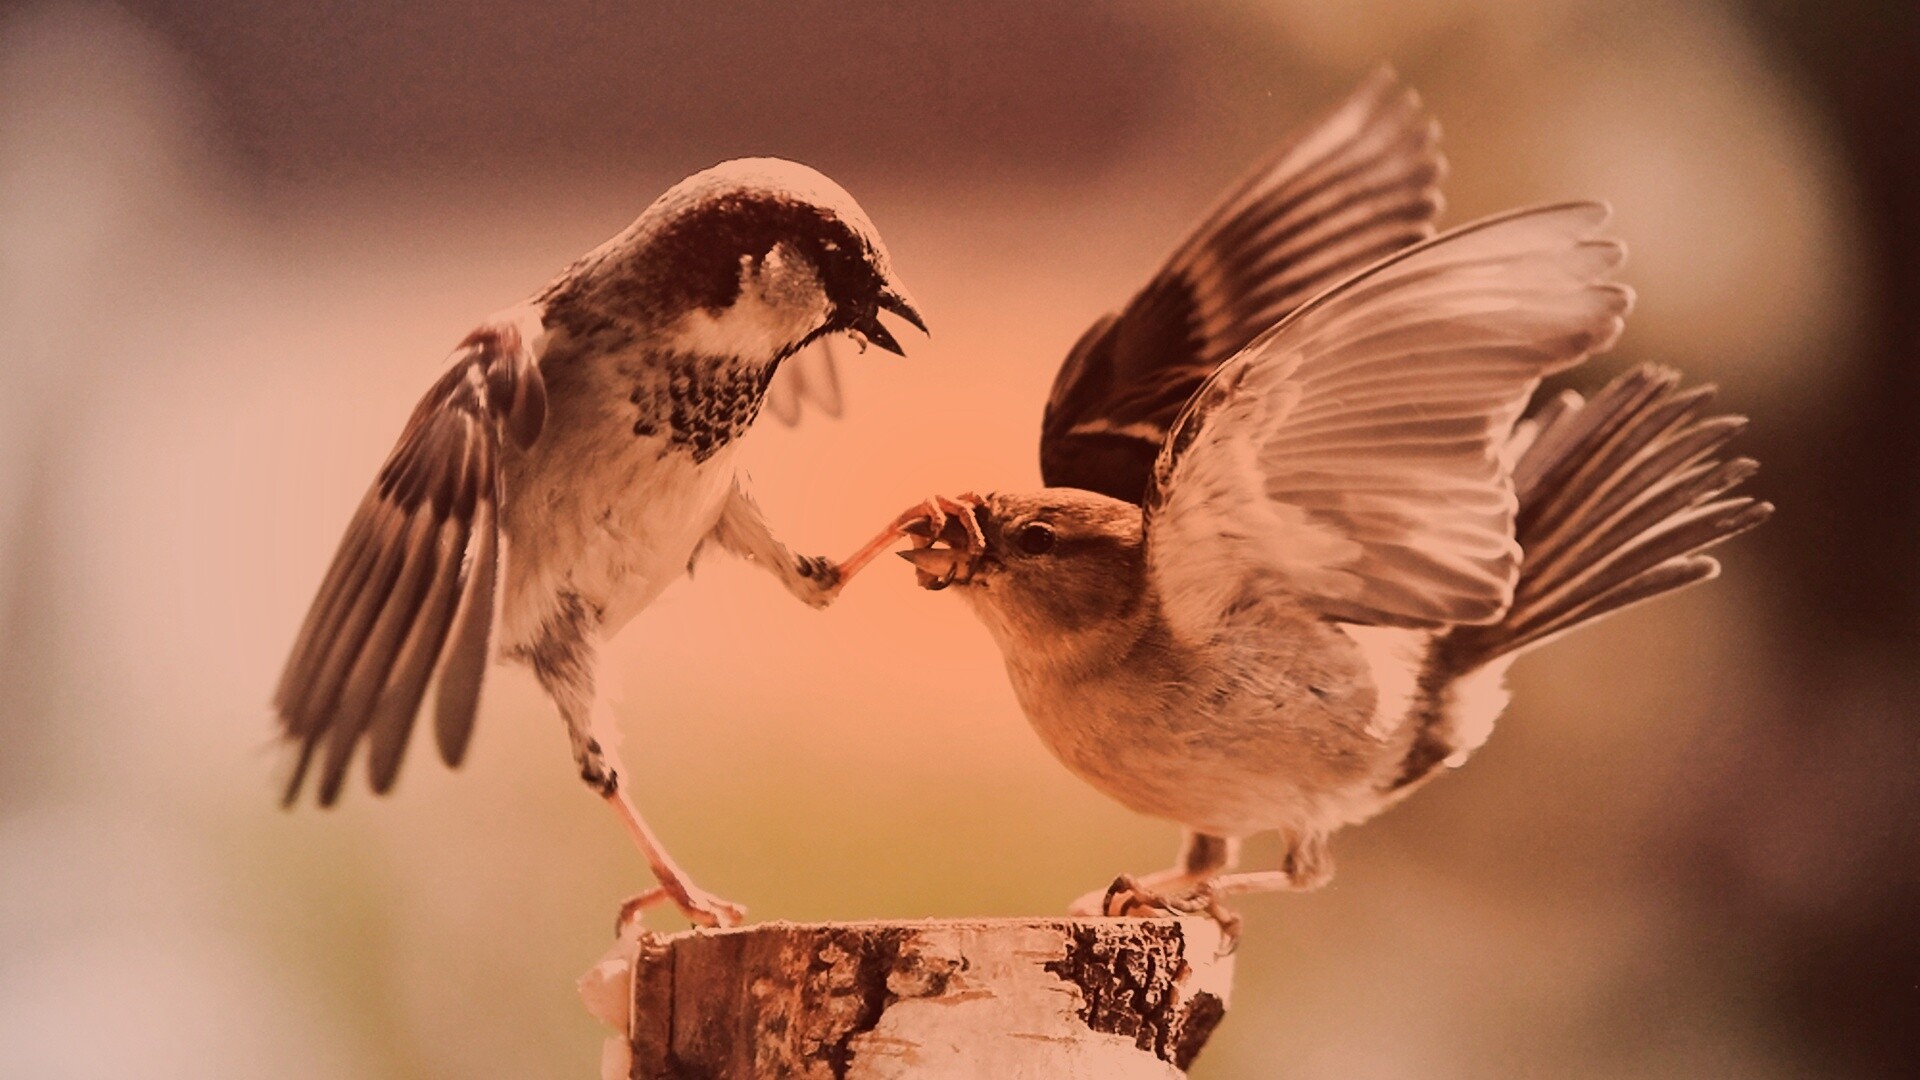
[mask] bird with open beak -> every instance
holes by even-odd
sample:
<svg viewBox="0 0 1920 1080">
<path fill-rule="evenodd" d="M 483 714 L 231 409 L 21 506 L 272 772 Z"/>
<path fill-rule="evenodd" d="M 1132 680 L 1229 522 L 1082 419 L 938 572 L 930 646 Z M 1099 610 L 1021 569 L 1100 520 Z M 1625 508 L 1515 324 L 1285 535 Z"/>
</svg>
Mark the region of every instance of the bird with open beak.
<svg viewBox="0 0 1920 1080">
<path fill-rule="evenodd" d="M 846 334 L 898 354 L 903 350 L 878 316 L 885 311 L 926 330 L 873 224 L 848 193 L 812 168 L 777 159 L 742 159 L 698 173 L 668 190 L 628 228 L 573 264 L 526 302 L 489 318 L 467 336 L 417 407 L 352 521 L 296 641 L 274 700 L 284 738 L 297 752 L 285 799 L 291 804 L 316 768 L 318 802 L 335 802 L 358 749 L 365 746 L 370 785 L 384 794 L 392 785 L 430 684 L 439 755 L 458 766 L 468 748 L 485 671 L 496 656 L 528 666 L 559 709 L 581 780 L 616 809 L 659 883 L 622 913 L 664 898 L 701 926 L 737 924 L 744 909 L 698 889 L 670 858 L 630 799 L 609 732 L 596 723 L 595 667 L 599 644 L 645 608 L 708 545 L 751 559 L 809 605 L 829 604 L 856 565 L 796 555 L 777 539 L 743 485 L 737 450 L 782 362 L 816 339 Z"/>
<path fill-rule="evenodd" d="M 1330 879 L 1329 835 L 1376 815 L 1479 747 L 1507 702 L 1503 676 L 1515 655 L 1609 612 L 1713 575 L 1718 566 L 1700 552 L 1762 521 L 1772 508 L 1728 493 L 1754 466 L 1717 455 L 1742 421 L 1704 413 L 1708 390 L 1681 390 L 1673 373 L 1645 367 L 1626 374 L 1588 401 L 1568 392 L 1519 420 L 1539 382 L 1609 347 L 1621 331 L 1632 293 L 1612 280 L 1624 248 L 1602 234 L 1606 209 L 1583 202 L 1520 210 L 1432 236 L 1441 171 L 1434 126 L 1413 95 L 1382 72 L 1236 187 L 1125 310 L 1096 322 L 1061 367 L 1042 426 L 1043 490 L 932 500 L 895 520 L 919 545 L 905 553 L 923 587 L 959 594 L 995 637 L 1020 704 L 1048 748 L 1075 774 L 1132 809 L 1185 826 L 1175 866 L 1080 898 L 1076 913 L 1208 908 L 1230 922 L 1220 898 L 1242 892 L 1312 888 Z M 1278 867 L 1237 871 L 1241 839 L 1276 832 L 1285 846 Z"/>
</svg>

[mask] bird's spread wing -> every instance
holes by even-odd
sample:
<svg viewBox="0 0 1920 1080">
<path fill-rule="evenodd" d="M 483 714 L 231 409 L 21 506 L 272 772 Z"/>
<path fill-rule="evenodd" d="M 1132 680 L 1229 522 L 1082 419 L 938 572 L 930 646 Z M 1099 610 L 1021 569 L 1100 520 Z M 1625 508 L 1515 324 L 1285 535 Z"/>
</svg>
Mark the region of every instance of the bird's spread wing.
<svg viewBox="0 0 1920 1080">
<path fill-rule="evenodd" d="M 1515 530 L 1525 555 L 1514 604 L 1498 624 L 1461 627 L 1448 634 L 1448 652 L 1460 671 L 1491 657 L 1533 648 L 1572 628 L 1616 610 L 1717 575 L 1720 564 L 1705 552 L 1766 520 L 1773 506 L 1732 491 L 1759 469 L 1751 458 L 1722 456 L 1723 449 L 1746 425 L 1745 417 L 1711 413 L 1712 385 L 1681 389 L 1679 373 L 1646 364 L 1616 378 L 1589 401 L 1566 390 L 1517 427 L 1510 450 L 1519 509 Z"/>
<path fill-rule="evenodd" d="M 1206 635 L 1221 617 L 1265 592 L 1288 592 L 1325 618 L 1361 624 L 1418 628 L 1496 619 L 1512 600 L 1519 553 L 1514 537 L 1515 493 L 1503 447 L 1538 380 L 1611 345 L 1631 304 L 1631 291 L 1608 280 L 1625 256 L 1621 244 L 1597 238 L 1608 210 L 1588 202 L 1525 210 L 1462 227 L 1397 255 L 1308 303 L 1217 370 L 1184 408 L 1156 461 L 1146 508 L 1151 567 L 1171 618 L 1188 633 Z"/>
<path fill-rule="evenodd" d="M 1437 188 L 1444 172 L 1436 124 L 1390 70 L 1382 69 L 1324 118 L 1292 138 L 1228 193 L 1143 290 L 1118 314 L 1104 317 L 1082 336 L 1056 376 L 1043 421 L 1040 464 L 1047 485 L 1083 488 L 1138 503 L 1146 488 L 1154 458 L 1182 405 L 1217 366 L 1310 297 L 1380 259 L 1431 235 L 1442 202 Z"/>
<path fill-rule="evenodd" d="M 284 738 L 298 747 L 298 760 L 285 798 L 293 802 L 311 766 L 319 760 L 318 800 L 325 806 L 336 800 L 357 744 L 367 742 L 372 786 L 382 793 L 391 786 L 428 685 L 437 670 L 436 732 L 443 758 L 457 765 L 467 746 L 489 650 L 499 558 L 500 469 L 505 440 L 527 447 L 538 437 L 546 417 L 545 387 L 534 354 L 511 321 L 476 329 L 456 352 L 450 367 L 423 398 L 351 522 L 294 646 L 275 698 Z"/>
<path fill-rule="evenodd" d="M 765 405 L 780 421 L 789 426 L 796 425 L 808 409 L 814 409 L 831 418 L 839 418 L 844 408 L 838 373 L 838 350 L 843 347 L 845 339 L 838 335 L 825 335 L 781 362 L 766 391 Z"/>
</svg>

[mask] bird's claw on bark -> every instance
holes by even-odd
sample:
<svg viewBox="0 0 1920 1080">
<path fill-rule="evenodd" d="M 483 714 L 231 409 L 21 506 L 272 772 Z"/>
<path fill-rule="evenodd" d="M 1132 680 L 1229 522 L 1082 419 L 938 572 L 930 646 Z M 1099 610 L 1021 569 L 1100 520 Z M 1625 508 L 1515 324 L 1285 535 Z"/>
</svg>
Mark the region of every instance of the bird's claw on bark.
<svg viewBox="0 0 1920 1080">
<path fill-rule="evenodd" d="M 622 903 L 615 925 L 616 937 L 626 937 L 642 923 L 646 909 L 670 901 L 688 921 L 697 927 L 709 929 L 725 929 L 740 926 L 745 920 L 746 908 L 684 883 L 677 889 L 662 884 L 630 897 Z"/>
<path fill-rule="evenodd" d="M 1089 894 L 1076 902 L 1069 910 L 1075 914 L 1097 914 L 1109 917 L 1153 917 L 1206 915 L 1220 927 L 1222 937 L 1220 955 L 1231 953 L 1237 947 L 1242 925 L 1241 917 L 1225 905 L 1211 880 L 1202 880 L 1175 890 L 1162 891 L 1146 887 L 1131 874 L 1122 874 L 1101 894 Z"/>
</svg>

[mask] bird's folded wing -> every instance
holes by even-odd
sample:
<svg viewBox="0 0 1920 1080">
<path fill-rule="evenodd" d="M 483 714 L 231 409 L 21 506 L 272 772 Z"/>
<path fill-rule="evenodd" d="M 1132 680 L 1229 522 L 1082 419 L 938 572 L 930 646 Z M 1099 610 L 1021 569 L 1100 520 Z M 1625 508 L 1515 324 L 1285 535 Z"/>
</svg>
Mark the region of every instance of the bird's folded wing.
<svg viewBox="0 0 1920 1080">
<path fill-rule="evenodd" d="M 827 335 L 816 340 L 783 361 L 769 383 L 765 398 L 766 408 L 784 424 L 794 427 L 808 410 L 816 410 L 833 419 L 842 415 L 843 404 L 838 371 L 838 351 L 845 339 L 837 335 Z"/>
<path fill-rule="evenodd" d="M 1437 146 L 1439 130 L 1414 93 L 1383 68 L 1322 119 L 1293 137 L 1229 192 L 1122 313 L 1104 317 L 1082 336 L 1056 376 L 1043 421 L 1041 463 L 1046 484 L 1092 490 L 1137 503 L 1143 498 L 1154 458 L 1182 404 L 1217 366 L 1310 297 L 1385 256 L 1432 235 L 1445 165 Z"/>
<path fill-rule="evenodd" d="M 534 356 L 511 321 L 476 329 L 456 352 L 449 368 L 423 398 L 350 524 L 293 649 L 274 700 L 284 738 L 298 748 L 298 760 L 284 798 L 294 801 L 312 764 L 319 761 L 318 797 L 323 806 L 336 800 L 357 744 L 367 741 L 372 785 L 379 792 L 390 788 L 429 682 L 438 670 L 437 731 L 443 757 L 457 765 L 467 745 L 489 649 L 499 557 L 500 468 L 505 439 L 527 447 L 539 436 L 546 413 L 544 384 Z"/>
<path fill-rule="evenodd" d="M 1462 227 L 1389 258 L 1307 304 L 1222 366 L 1184 408 L 1156 461 L 1146 509 L 1151 568 L 1170 615 L 1183 632 L 1205 637 L 1220 618 L 1264 592 L 1287 592 L 1329 620 L 1417 628 L 1497 619 L 1512 599 L 1519 554 L 1514 538 L 1515 494 L 1503 447 L 1540 377 L 1574 365 L 1615 341 L 1631 303 L 1631 291 L 1608 280 L 1625 256 L 1621 244 L 1597 236 L 1608 215 L 1603 205 L 1583 203 L 1524 210 Z"/>
</svg>

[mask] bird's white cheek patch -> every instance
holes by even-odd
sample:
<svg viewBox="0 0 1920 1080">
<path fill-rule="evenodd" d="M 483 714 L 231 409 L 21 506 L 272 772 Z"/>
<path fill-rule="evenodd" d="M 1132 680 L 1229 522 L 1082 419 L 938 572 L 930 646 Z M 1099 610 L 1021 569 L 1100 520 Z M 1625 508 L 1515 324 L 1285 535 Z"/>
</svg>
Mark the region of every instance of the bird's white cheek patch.
<svg viewBox="0 0 1920 1080">
<path fill-rule="evenodd" d="M 799 317 L 793 312 L 743 296 L 735 305 L 717 314 L 699 308 L 683 317 L 667 337 L 672 351 L 694 355 L 738 358 L 755 361 L 769 359 L 805 337 L 824 317 Z"/>
<path fill-rule="evenodd" d="M 668 332 L 668 341 L 673 350 L 700 355 L 766 360 L 783 353 L 824 325 L 829 313 L 829 303 L 816 275 L 800 258 L 778 246 L 757 263 L 743 259 L 739 294 L 733 305 L 716 313 L 702 308 L 689 312 Z"/>
</svg>

